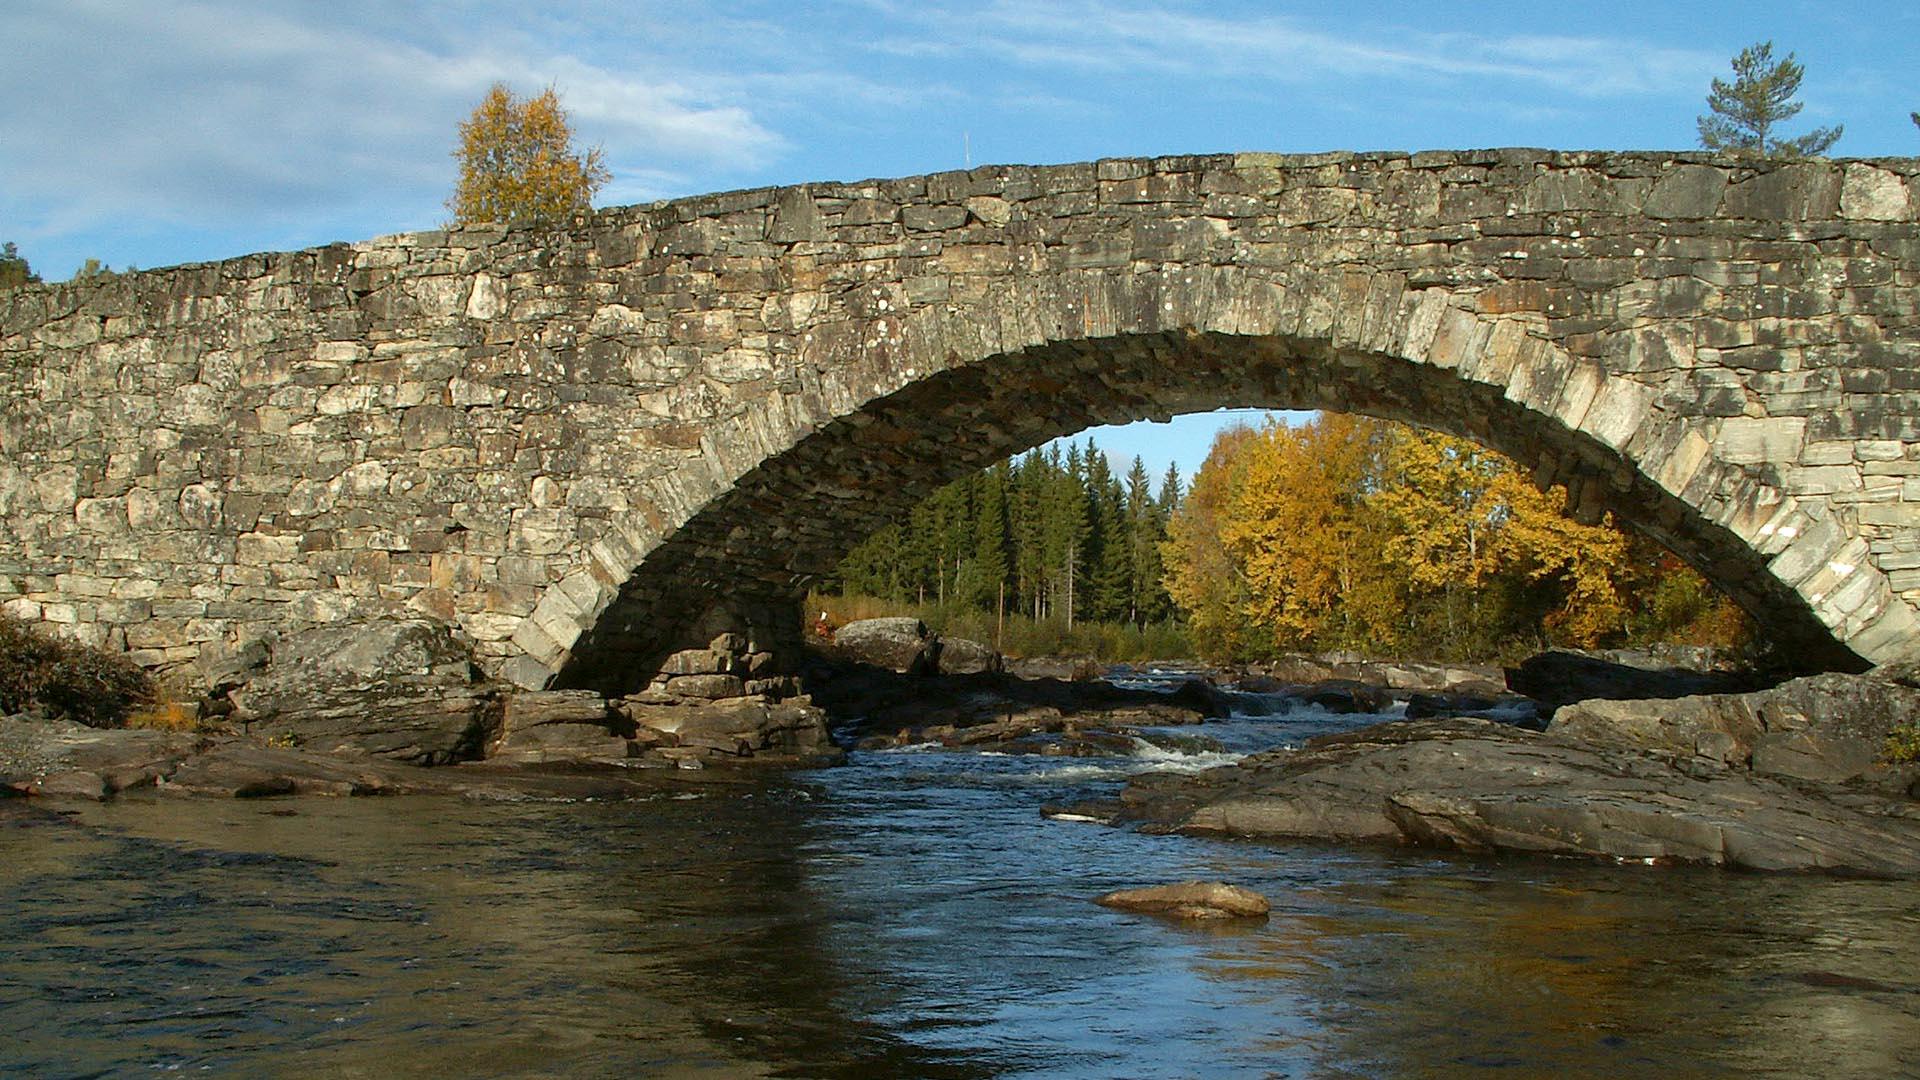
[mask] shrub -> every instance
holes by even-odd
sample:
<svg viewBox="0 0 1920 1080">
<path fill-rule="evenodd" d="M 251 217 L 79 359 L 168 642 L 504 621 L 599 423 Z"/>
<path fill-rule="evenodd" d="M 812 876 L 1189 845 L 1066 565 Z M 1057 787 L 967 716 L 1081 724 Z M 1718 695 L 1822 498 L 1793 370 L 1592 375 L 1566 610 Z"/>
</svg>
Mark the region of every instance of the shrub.
<svg viewBox="0 0 1920 1080">
<path fill-rule="evenodd" d="M 1129 623 L 1079 622 L 1070 627 L 1061 618 L 1037 619 L 1009 612 L 1002 627 L 994 613 L 960 605 L 918 605 L 897 603 L 866 596 L 834 596 L 814 593 L 806 599 L 809 621 L 824 612 L 832 626 L 869 618 L 904 615 L 920 618 L 931 630 L 944 636 L 972 639 L 1012 657 L 1087 655 L 1104 662 L 1132 662 L 1186 658 L 1192 655 L 1185 630 L 1171 621 L 1139 627 Z"/>
<path fill-rule="evenodd" d="M 130 660 L 74 642 L 36 633 L 18 618 L 0 612 L 0 714 L 36 709 L 95 727 L 119 726 L 133 709 L 154 700 L 153 685 L 147 674 Z"/>
<path fill-rule="evenodd" d="M 1881 756 L 1891 764 L 1901 764 L 1920 762 L 1920 721 L 1910 720 L 1894 726 L 1888 736 Z"/>
<path fill-rule="evenodd" d="M 135 711 L 125 719 L 125 727 L 174 732 L 194 732 L 202 730 L 203 726 L 198 707 L 178 700 L 170 700 L 150 704 Z"/>
</svg>

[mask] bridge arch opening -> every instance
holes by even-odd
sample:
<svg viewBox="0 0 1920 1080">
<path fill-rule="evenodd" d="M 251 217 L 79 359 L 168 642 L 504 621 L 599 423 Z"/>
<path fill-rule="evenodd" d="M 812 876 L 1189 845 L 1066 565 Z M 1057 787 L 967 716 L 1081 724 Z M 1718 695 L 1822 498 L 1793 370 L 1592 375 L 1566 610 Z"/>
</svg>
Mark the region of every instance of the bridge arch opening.
<svg viewBox="0 0 1920 1080">
<path fill-rule="evenodd" d="M 775 650 L 798 650 L 799 598 L 854 546 L 946 483 L 1084 428 L 1224 408 L 1334 411 L 1400 421 L 1473 440 L 1532 470 L 1537 483 L 1565 486 L 1577 515 L 1594 521 L 1605 511 L 1669 549 L 1756 618 L 1766 636 L 1808 668 L 1857 669 L 1865 664 L 1818 616 L 1805 593 L 1778 575 L 1774 555 L 1735 530 L 1765 531 L 1756 520 L 1775 515 L 1782 498 L 1758 474 L 1715 472 L 1718 484 L 1695 483 L 1672 466 L 1678 436 L 1607 427 L 1604 386 L 1569 386 L 1582 376 L 1572 360 L 1535 357 L 1534 378 L 1555 380 L 1555 386 L 1516 395 L 1514 381 L 1321 338 L 1181 329 L 1054 341 L 999 353 L 923 375 L 905 374 L 900 386 L 797 433 L 792 443 L 755 463 L 645 556 L 584 627 L 558 674 L 557 684 L 626 690 L 652 674 L 665 654 L 698 645 L 727 618 L 759 628 Z M 1588 396 L 1580 423 L 1566 422 L 1568 395 Z"/>
</svg>

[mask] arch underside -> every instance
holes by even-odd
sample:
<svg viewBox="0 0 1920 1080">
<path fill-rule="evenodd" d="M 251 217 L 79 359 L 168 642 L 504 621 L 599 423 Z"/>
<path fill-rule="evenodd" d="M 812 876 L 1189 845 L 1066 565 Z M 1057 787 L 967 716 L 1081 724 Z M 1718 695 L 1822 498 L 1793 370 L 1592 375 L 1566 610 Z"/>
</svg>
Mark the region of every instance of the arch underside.
<svg viewBox="0 0 1920 1080">
<path fill-rule="evenodd" d="M 927 376 L 822 427 L 753 468 L 648 554 L 570 651 L 559 684 L 623 690 L 646 678 L 664 653 L 695 644 L 686 635 L 718 603 L 753 612 L 760 622 L 793 604 L 814 579 L 831 571 L 851 548 L 943 485 L 1007 457 L 1086 428 L 1227 407 L 1330 410 L 1403 421 L 1475 440 L 1534 470 L 1537 482 L 1565 484 L 1585 517 L 1607 509 L 1690 564 L 1757 618 L 1783 653 L 1810 668 L 1860 668 L 1861 659 L 1837 641 L 1800 594 L 1767 571 L 1767 557 L 1648 478 L 1635 464 L 1588 435 L 1504 397 L 1499 388 L 1426 364 L 1289 337 L 1177 332 L 1058 342 L 1008 353 Z"/>
</svg>

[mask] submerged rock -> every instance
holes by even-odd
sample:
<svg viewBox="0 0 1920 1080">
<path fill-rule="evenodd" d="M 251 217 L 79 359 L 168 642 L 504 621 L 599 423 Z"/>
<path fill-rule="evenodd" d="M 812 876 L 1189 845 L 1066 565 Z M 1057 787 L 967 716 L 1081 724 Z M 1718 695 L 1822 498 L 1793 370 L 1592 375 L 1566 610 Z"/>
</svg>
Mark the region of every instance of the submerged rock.
<svg viewBox="0 0 1920 1080">
<path fill-rule="evenodd" d="M 1205 882 L 1197 880 L 1168 885 L 1114 891 L 1096 898 L 1095 903 L 1112 908 L 1194 920 L 1265 917 L 1270 911 L 1270 902 L 1260 894 L 1244 888 L 1221 882 Z"/>
</svg>

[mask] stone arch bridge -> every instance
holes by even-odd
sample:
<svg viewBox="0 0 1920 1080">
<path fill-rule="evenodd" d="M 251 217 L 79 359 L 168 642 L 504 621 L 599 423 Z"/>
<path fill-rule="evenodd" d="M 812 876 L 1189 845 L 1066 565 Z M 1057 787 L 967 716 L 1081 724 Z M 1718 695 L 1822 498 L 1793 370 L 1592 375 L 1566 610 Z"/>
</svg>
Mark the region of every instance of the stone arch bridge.
<svg viewBox="0 0 1920 1080">
<path fill-rule="evenodd" d="M 1411 421 L 1491 444 L 1559 484 L 1589 516 L 1610 508 L 1706 573 L 1810 665 L 1853 666 L 1899 656 L 1920 639 L 1920 160 L 1748 162 L 1697 155 L 1507 150 L 1411 154 L 1220 155 L 969 170 L 914 178 L 753 190 L 601 211 L 554 230 L 429 232 L 20 290 L 0 297 L 0 599 L 10 611 L 167 666 L 295 626 L 419 613 L 457 626 L 492 672 L 523 686 L 637 684 L 672 650 L 744 627 L 778 658 L 797 640 L 797 593 L 852 545 L 941 482 L 1081 427 L 1225 406 L 1337 409 Z"/>
</svg>

